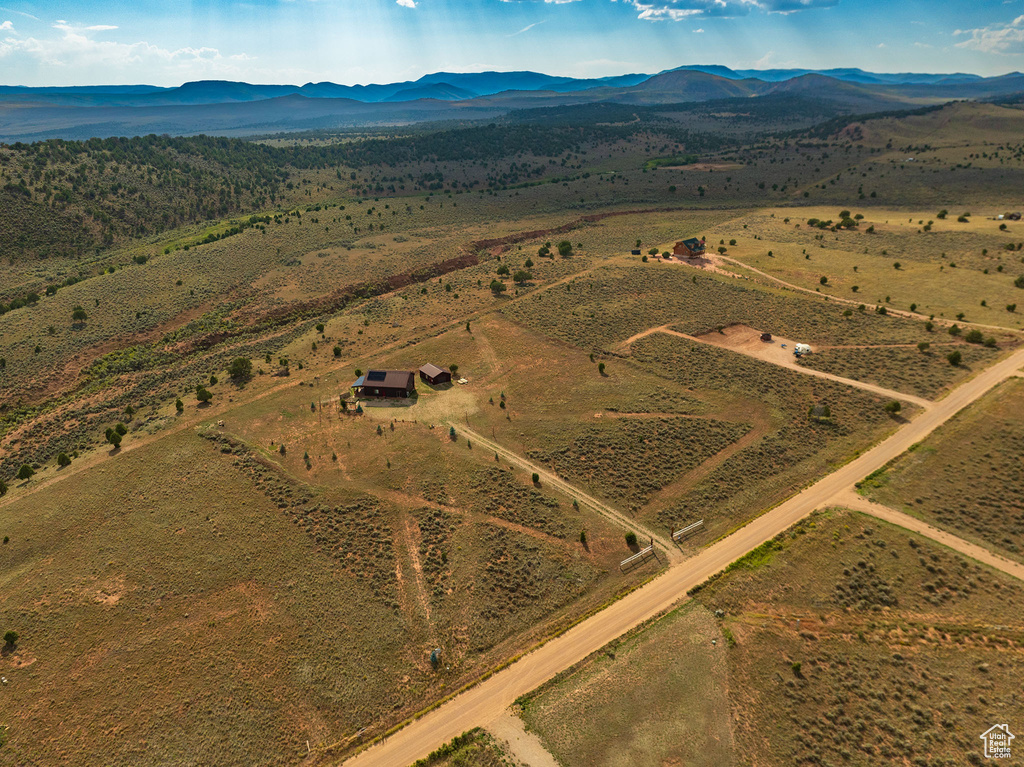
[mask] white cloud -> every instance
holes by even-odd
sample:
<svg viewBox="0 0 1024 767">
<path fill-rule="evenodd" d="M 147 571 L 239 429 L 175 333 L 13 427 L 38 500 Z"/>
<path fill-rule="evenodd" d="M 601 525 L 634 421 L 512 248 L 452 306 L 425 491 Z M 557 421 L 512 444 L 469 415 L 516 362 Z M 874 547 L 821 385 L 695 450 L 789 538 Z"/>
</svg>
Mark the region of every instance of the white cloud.
<svg viewBox="0 0 1024 767">
<path fill-rule="evenodd" d="M 8 37 L 0 40 L 0 59 L 13 63 L 20 59 L 30 62 L 33 68 L 49 68 L 65 73 L 73 71 L 100 70 L 113 80 L 115 72 L 131 73 L 140 69 L 163 72 L 171 77 L 183 78 L 216 75 L 227 77 L 240 76 L 246 71 L 238 66 L 252 59 L 245 55 L 223 56 L 218 49 L 208 47 L 169 49 L 145 42 L 125 43 L 107 40 L 94 40 L 89 35 L 89 29 L 74 28 L 59 20 L 53 27 L 63 32 L 61 36 L 53 38 L 22 38 Z"/>
<path fill-rule="evenodd" d="M 417 3 L 413 0 L 396 0 L 396 3 L 400 6 L 407 8 L 417 8 Z"/>
<path fill-rule="evenodd" d="M 14 31 L 13 24 L 10 20 L 0 23 L 0 30 L 5 31 Z"/>
<path fill-rule="evenodd" d="M 119 27 L 112 25 L 105 25 L 101 24 L 99 25 L 94 25 L 85 27 L 86 30 L 93 31 L 104 31 L 115 30 Z"/>
<path fill-rule="evenodd" d="M 702 34 L 706 31 L 702 28 L 698 28 L 691 31 L 695 34 Z"/>
<path fill-rule="evenodd" d="M 521 34 L 526 32 L 539 25 L 545 23 L 546 20 L 542 20 L 528 25 L 517 31 L 505 36 L 508 37 L 513 37 Z"/>
<path fill-rule="evenodd" d="M 986 53 L 1014 55 L 1019 54 L 1024 54 L 1024 15 L 1020 15 L 1007 25 L 991 25 L 987 27 L 964 30 L 959 29 L 954 32 L 954 36 L 968 36 L 963 42 L 956 43 L 956 47 L 981 51 Z"/>
<path fill-rule="evenodd" d="M 39 19 L 31 14 L 27 13 L 23 11 L 13 9 L 0 6 L 0 11 L 8 13 L 16 14 L 39 22 Z"/>
<path fill-rule="evenodd" d="M 649 0 L 620 0 L 639 10 L 638 18 L 653 21 L 669 20 L 677 21 L 696 16 L 711 16 L 730 17 L 743 16 L 755 11 L 785 14 L 816 8 L 834 7 L 840 0 Z"/>
</svg>

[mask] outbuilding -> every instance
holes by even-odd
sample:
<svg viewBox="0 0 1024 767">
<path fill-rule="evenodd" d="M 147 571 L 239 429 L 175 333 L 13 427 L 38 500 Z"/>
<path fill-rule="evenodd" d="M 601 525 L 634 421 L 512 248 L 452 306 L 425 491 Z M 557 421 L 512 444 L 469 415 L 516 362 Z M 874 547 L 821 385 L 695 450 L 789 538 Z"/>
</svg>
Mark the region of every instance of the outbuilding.
<svg viewBox="0 0 1024 767">
<path fill-rule="evenodd" d="M 444 383 L 450 383 L 452 379 L 451 372 L 444 368 L 439 367 L 431 363 L 427 363 L 419 369 L 419 375 L 422 381 L 432 385 L 436 385 Z"/>
<path fill-rule="evenodd" d="M 352 385 L 352 389 L 363 396 L 372 397 L 389 397 L 407 398 L 416 395 L 414 372 L 408 371 L 383 370 L 369 370 L 364 376 L 360 376 Z"/>
<path fill-rule="evenodd" d="M 771 332 L 762 332 L 759 339 L 763 342 L 769 342 L 773 341 Z"/>
</svg>

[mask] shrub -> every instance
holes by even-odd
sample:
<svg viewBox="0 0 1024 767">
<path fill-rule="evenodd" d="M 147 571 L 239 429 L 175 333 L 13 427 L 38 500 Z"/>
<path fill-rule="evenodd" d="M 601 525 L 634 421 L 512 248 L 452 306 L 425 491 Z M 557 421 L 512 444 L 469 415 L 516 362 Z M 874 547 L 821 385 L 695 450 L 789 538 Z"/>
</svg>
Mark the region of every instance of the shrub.
<svg viewBox="0 0 1024 767">
<path fill-rule="evenodd" d="M 540 477 L 538 473 L 534 472 L 531 476 L 532 483 L 535 485 L 539 485 L 540 483 Z"/>
<path fill-rule="evenodd" d="M 955 324 L 950 327 L 948 331 L 950 335 L 955 337 L 961 335 L 962 329 L 957 325 Z"/>
<path fill-rule="evenodd" d="M 9 629 L 4 635 L 3 639 L 7 646 L 12 647 L 16 644 L 19 638 L 19 634 L 15 631 Z"/>
<path fill-rule="evenodd" d="M 63 467 L 70 465 L 71 461 L 70 457 L 65 453 L 61 452 L 57 457 L 57 462 L 58 466 Z"/>
<path fill-rule="evenodd" d="M 8 486 L 4 481 L 0 480 L 0 497 L 4 496 L 8 490 Z"/>
<path fill-rule="evenodd" d="M 1014 284 L 1015 287 L 1024 289 L 1024 275 L 1020 275 L 1015 279 Z"/>
<path fill-rule="evenodd" d="M 563 240 L 558 243 L 557 248 L 560 256 L 565 257 L 572 256 L 573 248 L 571 244 L 568 240 Z"/>
<path fill-rule="evenodd" d="M 26 480 L 30 479 L 36 473 L 29 464 L 23 464 L 16 475 L 17 479 Z"/>
<path fill-rule="evenodd" d="M 625 534 L 625 541 L 628 546 L 632 547 L 637 545 L 637 537 L 635 532 L 630 531 Z"/>
<path fill-rule="evenodd" d="M 184 405 L 181 399 L 177 398 L 175 402 L 176 413 L 182 413 L 184 409 Z"/>
<path fill-rule="evenodd" d="M 334 346 L 332 352 L 333 350 L 333 356 L 337 358 L 341 356 L 341 354 L 342 350 L 340 346 Z"/>
<path fill-rule="evenodd" d="M 964 340 L 970 343 L 981 344 L 984 340 L 982 332 L 977 329 L 971 329 L 964 336 Z"/>
<path fill-rule="evenodd" d="M 118 433 L 115 429 L 108 428 L 106 432 L 106 439 L 116 450 L 120 446 L 122 439 L 122 435 Z"/>
<path fill-rule="evenodd" d="M 927 351 L 930 347 L 930 342 L 923 341 L 918 343 L 918 348 L 922 353 Z"/>
<path fill-rule="evenodd" d="M 244 357 L 237 357 L 228 365 L 228 372 L 230 377 L 236 381 L 248 380 L 252 375 L 252 363 L 251 359 Z"/>
<path fill-rule="evenodd" d="M 604 362 L 602 362 L 598 364 L 598 366 L 599 374 L 603 376 L 604 374 L 605 376 L 605 367 L 606 367 Z"/>
<path fill-rule="evenodd" d="M 901 411 L 902 407 L 901 403 L 897 400 L 892 400 L 887 403 L 884 407 L 885 411 L 892 416 L 897 415 Z"/>
<path fill-rule="evenodd" d="M 507 288 L 504 283 L 499 280 L 495 279 L 490 284 L 490 289 L 495 296 L 499 296 L 500 295 L 507 290 Z"/>
<path fill-rule="evenodd" d="M 201 385 L 197 385 L 196 390 L 196 396 L 197 400 L 201 403 L 207 403 L 212 399 L 213 395 L 206 388 Z"/>
<path fill-rule="evenodd" d="M 962 355 L 960 351 L 956 350 L 947 355 L 947 359 L 950 364 L 955 367 L 960 366 L 962 359 Z"/>
<path fill-rule="evenodd" d="M 118 422 L 114 428 L 117 434 L 123 436 L 127 434 L 127 428 L 125 424 Z"/>
<path fill-rule="evenodd" d="M 279 444 L 279 451 L 278 449 L 279 454 L 283 456 L 286 455 L 286 447 L 284 443 Z"/>
</svg>

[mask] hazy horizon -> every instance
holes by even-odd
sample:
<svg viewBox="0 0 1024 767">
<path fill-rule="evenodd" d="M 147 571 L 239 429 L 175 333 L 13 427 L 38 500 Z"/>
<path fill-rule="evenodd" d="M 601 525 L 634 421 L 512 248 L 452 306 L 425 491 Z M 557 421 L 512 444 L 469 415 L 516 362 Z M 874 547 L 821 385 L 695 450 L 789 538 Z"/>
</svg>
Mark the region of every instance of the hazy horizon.
<svg viewBox="0 0 1024 767">
<path fill-rule="evenodd" d="M 1024 0 L 1003 0 L 885 3 L 880 0 L 510 0 L 323 0 L 220 0 L 171 6 L 149 0 L 134 2 L 43 2 L 0 6 L 0 62 L 3 84 L 36 87 L 143 84 L 171 87 L 193 80 L 218 79 L 263 84 L 293 84 L 328 81 L 346 85 L 414 80 L 433 72 L 538 71 L 557 76 L 599 77 L 628 73 L 654 73 L 682 65 L 714 62 L 733 69 L 856 68 L 876 72 L 965 72 L 988 77 L 1024 69 Z"/>
</svg>

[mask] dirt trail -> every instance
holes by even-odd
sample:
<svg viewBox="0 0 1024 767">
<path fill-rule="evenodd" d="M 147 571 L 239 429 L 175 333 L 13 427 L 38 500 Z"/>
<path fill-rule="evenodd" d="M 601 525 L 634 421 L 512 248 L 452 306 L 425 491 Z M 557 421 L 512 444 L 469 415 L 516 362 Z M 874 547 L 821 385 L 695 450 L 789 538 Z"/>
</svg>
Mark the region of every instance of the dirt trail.
<svg viewBox="0 0 1024 767">
<path fill-rule="evenodd" d="M 885 440 L 817 482 L 689 559 L 675 562 L 666 572 L 554 639 L 528 653 L 514 663 L 434 709 L 392 735 L 346 761 L 348 767 L 392 767 L 409 764 L 466 730 L 494 721 L 518 698 L 638 625 L 670 609 L 686 597 L 687 592 L 761 544 L 773 538 L 819 508 L 839 504 L 856 482 L 907 450 L 1003 380 L 1016 375 L 1024 360 L 1023 348 L 965 382 L 929 410 L 923 411 Z"/>
<path fill-rule="evenodd" d="M 432 628 L 431 612 L 429 595 L 424 578 L 422 565 L 419 557 L 418 544 L 421 534 L 417 523 L 409 516 L 405 516 L 402 527 L 402 531 L 405 547 L 407 551 L 413 572 L 418 601 L 428 624 Z"/>
<path fill-rule="evenodd" d="M 745 337 L 738 340 L 732 336 L 737 335 L 736 327 L 754 334 L 760 334 L 755 330 L 739 326 L 725 329 L 724 333 L 694 336 L 670 329 L 666 324 L 637 334 L 621 344 L 619 348 L 624 348 L 635 341 L 654 333 L 661 333 L 686 339 L 695 342 L 723 348 L 798 372 L 855 387 L 889 398 L 911 403 L 925 409 L 933 407 L 932 401 L 879 386 L 839 376 L 799 365 L 789 353 L 781 348 L 783 342 L 791 349 L 795 342 L 778 337 L 771 343 L 762 343 L 758 341 L 759 346 L 752 346 Z"/>
<path fill-rule="evenodd" d="M 844 298 L 829 294 L 823 294 L 817 291 L 792 284 L 738 260 L 722 255 L 717 255 L 712 257 L 723 262 L 728 262 L 782 286 L 789 289 L 808 294 L 820 299 L 826 298 L 829 300 L 853 306 L 858 306 L 865 302 L 858 300 Z M 1016 332 L 1013 328 L 959 320 L 958 324 L 962 327 L 972 327 L 1007 332 Z M 886 307 L 888 314 L 924 321 L 929 321 L 928 316 L 905 310 L 899 310 Z M 931 320 L 941 326 L 948 326 L 954 324 L 952 320 L 938 319 Z M 876 309 L 878 305 L 866 304 L 867 309 Z"/>
<path fill-rule="evenodd" d="M 981 546 L 974 544 L 955 535 L 935 527 L 920 519 L 867 499 L 852 490 L 836 499 L 835 504 L 866 513 L 883 520 L 920 534 L 971 558 L 1018 579 L 1024 580 L 1024 565 L 1001 556 Z"/>
<path fill-rule="evenodd" d="M 507 752 L 525 767 L 560 767 L 560 765 L 545 747 L 537 735 L 526 730 L 522 721 L 519 717 L 506 710 L 499 718 L 487 725 L 486 729 L 506 746 Z"/>
<path fill-rule="evenodd" d="M 742 437 L 707 459 L 686 474 L 663 487 L 652 495 L 643 509 L 645 513 L 653 509 L 666 508 L 668 504 L 691 490 L 721 465 L 738 453 L 767 435 L 771 430 L 771 422 L 766 412 L 752 412 L 746 419 L 735 419 L 736 422 L 750 423 L 752 428 Z"/>
<path fill-rule="evenodd" d="M 681 555 L 674 544 L 662 536 L 653 532 L 640 523 L 577 488 L 550 471 L 532 462 L 474 431 L 462 423 L 458 428 L 482 446 L 494 451 L 509 463 L 519 467 L 531 473 L 537 473 L 544 483 L 573 498 L 625 529 L 635 531 L 640 539 L 651 539 L 666 552 L 670 562 L 681 559 Z"/>
</svg>

